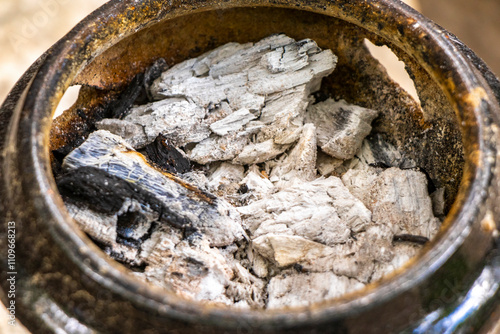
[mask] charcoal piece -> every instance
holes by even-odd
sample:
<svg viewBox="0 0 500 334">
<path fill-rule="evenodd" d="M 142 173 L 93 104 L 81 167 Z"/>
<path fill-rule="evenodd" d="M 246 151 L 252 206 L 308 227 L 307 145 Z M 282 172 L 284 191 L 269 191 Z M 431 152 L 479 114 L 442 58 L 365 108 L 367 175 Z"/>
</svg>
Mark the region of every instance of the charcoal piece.
<svg viewBox="0 0 500 334">
<path fill-rule="evenodd" d="M 144 148 L 147 155 L 147 158 L 151 161 L 157 166 L 168 172 L 173 173 L 185 173 L 191 171 L 191 165 L 189 159 L 186 158 L 185 155 L 169 142 L 167 138 L 162 135 L 159 135 L 154 142 L 148 145 Z"/>
<path fill-rule="evenodd" d="M 150 85 L 162 74 L 160 73 L 168 68 L 164 59 L 159 59 L 143 73 L 137 74 L 126 88 L 120 94 L 117 99 L 112 102 L 109 107 L 112 111 L 112 118 L 123 119 L 134 103 L 138 103 L 141 104 L 150 100 L 149 89 Z"/>
<path fill-rule="evenodd" d="M 51 130 L 51 144 L 52 160 L 54 175 L 60 174 L 60 165 L 65 156 L 75 148 L 82 144 L 90 133 L 100 126 L 96 125 L 104 119 L 117 118 L 121 118 L 125 116 L 127 112 L 138 99 L 141 95 L 148 93 L 151 83 L 161 75 L 161 71 L 167 70 L 165 59 L 159 59 L 144 73 L 137 74 L 134 78 L 126 87 L 121 90 L 115 90 L 105 91 L 87 86 L 82 86 L 77 102 L 68 110 L 64 112 L 65 116 L 57 117 Z M 136 131 L 132 136 L 134 135 L 145 135 Z M 129 125 L 126 130 L 130 132 L 131 125 Z M 115 123 L 111 122 L 113 127 Z"/>
<path fill-rule="evenodd" d="M 150 236 L 150 233 L 154 226 L 154 225 L 143 212 L 139 211 L 133 211 L 127 210 L 126 212 L 117 216 L 116 233 L 117 231 L 117 242 L 122 243 L 127 243 L 134 247 L 139 248 L 142 242 Z"/>
<path fill-rule="evenodd" d="M 111 117 L 121 119 L 127 114 L 127 112 L 132 106 L 143 90 L 144 89 L 143 85 L 144 79 L 144 73 L 138 73 L 133 79 L 127 87 L 119 95 L 117 99 L 110 103 Z"/>
<path fill-rule="evenodd" d="M 402 234 L 398 235 L 394 235 L 393 240 L 393 242 L 409 242 L 418 244 L 422 245 L 426 244 L 429 240 L 428 238 L 422 236 L 406 234 Z"/>
<path fill-rule="evenodd" d="M 406 169 L 417 168 L 416 163 L 412 159 L 405 156 L 404 153 L 399 150 L 391 144 L 385 140 L 381 134 L 374 134 L 367 137 L 365 141 L 373 157 L 373 161 L 371 164 L 375 166 L 392 167 L 397 167 L 401 169 Z"/>
<path fill-rule="evenodd" d="M 145 71 L 144 76 L 144 86 L 147 97 L 149 102 L 153 101 L 153 97 L 150 93 L 150 88 L 153 82 L 160 77 L 162 72 L 166 71 L 168 69 L 168 65 L 165 60 L 166 59 L 160 58 L 157 60 Z"/>
<path fill-rule="evenodd" d="M 190 223 L 187 219 L 171 211 L 169 207 L 155 197 L 155 195 L 132 183 L 110 174 L 104 170 L 89 166 L 85 166 L 70 170 L 59 176 L 56 181 L 59 191 L 63 197 L 75 204 L 85 204 L 91 209 L 98 212 L 106 214 L 115 214 L 120 210 L 126 200 L 135 200 L 141 205 L 144 210 L 149 209 L 159 213 L 159 220 L 177 227 L 183 227 Z"/>
<path fill-rule="evenodd" d="M 121 237 L 127 239 L 131 238 L 136 239 L 134 233 L 138 226 L 142 225 L 146 220 L 144 216 L 140 212 L 136 211 L 128 211 L 121 215 L 118 215 L 117 226 L 117 234 Z"/>
<path fill-rule="evenodd" d="M 155 168 L 148 163 L 143 155 L 134 150 L 121 138 L 107 131 L 99 130 L 91 134 L 85 143 L 76 149 L 65 158 L 63 164 L 63 169 L 67 171 L 88 167 L 97 168 L 113 176 L 113 180 L 119 179 L 128 184 L 124 189 L 136 189 L 140 193 L 147 192 L 156 200 L 141 201 L 141 197 L 137 201 L 145 206 L 149 203 L 153 204 L 152 210 L 161 214 L 161 219 L 177 226 L 189 225 L 200 230 L 208 239 L 212 246 L 223 246 L 244 238 L 245 234 L 241 226 L 239 213 L 228 202 L 202 190 L 169 173 L 164 172 Z M 90 192 L 82 191 L 86 198 L 82 198 L 83 203 L 88 200 L 95 205 L 99 206 L 99 200 L 89 198 L 98 194 L 114 197 L 114 192 L 121 193 L 121 186 L 114 190 L 113 184 L 109 184 L 101 190 L 96 187 L 89 178 L 81 177 L 90 184 Z M 71 185 L 64 190 L 71 194 Z M 122 195 L 121 199 L 131 195 L 129 190 L 126 195 Z M 161 203 L 161 207 L 155 207 L 156 203 Z M 116 210 L 118 203 L 111 206 Z"/>
</svg>

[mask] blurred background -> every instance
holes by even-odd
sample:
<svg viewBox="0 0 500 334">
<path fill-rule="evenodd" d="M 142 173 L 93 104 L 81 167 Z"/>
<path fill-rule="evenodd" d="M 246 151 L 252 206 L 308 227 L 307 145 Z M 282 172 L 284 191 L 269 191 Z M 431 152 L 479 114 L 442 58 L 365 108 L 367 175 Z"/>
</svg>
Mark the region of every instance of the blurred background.
<svg viewBox="0 0 500 334">
<path fill-rule="evenodd" d="M 77 23 L 94 10 L 106 2 L 106 0 L 0 0 L 0 101 L 3 101 L 12 87 L 30 65 L 53 44 L 61 38 Z"/>
<path fill-rule="evenodd" d="M 95 9 L 106 2 L 105 0 L 0 0 L 0 103 L 4 100 L 11 88 L 29 66 L 45 51 L 54 43 L 62 37 L 77 23 Z M 456 35 L 466 44 L 470 47 L 495 71 L 500 76 L 500 0 L 494 0 L 407 0 L 404 1 Z M 28 332 L 20 326 L 14 328 L 7 325 L 7 314 L 4 308 L 0 305 L 0 333 L 19 334 L 24 334 Z M 392 55 L 380 51 L 377 57 L 384 58 Z"/>
</svg>

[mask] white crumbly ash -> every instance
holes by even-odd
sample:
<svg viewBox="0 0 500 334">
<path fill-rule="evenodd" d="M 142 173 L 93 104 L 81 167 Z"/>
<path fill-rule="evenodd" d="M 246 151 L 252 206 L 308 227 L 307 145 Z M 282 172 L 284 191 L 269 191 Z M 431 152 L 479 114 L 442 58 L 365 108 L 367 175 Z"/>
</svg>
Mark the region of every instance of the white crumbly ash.
<svg viewBox="0 0 500 334">
<path fill-rule="evenodd" d="M 346 160 L 352 158 L 360 148 L 364 138 L 371 132 L 371 122 L 377 117 L 378 112 L 373 110 L 347 104 L 345 101 L 341 100 L 337 102 L 332 99 L 329 99 L 323 102 L 313 105 L 308 109 L 307 117 L 307 121 L 318 125 L 317 132 L 317 136 L 318 144 L 324 152 L 335 158 Z"/>
<path fill-rule="evenodd" d="M 97 213 L 84 205 L 68 204 L 68 211 L 86 233 L 104 246 L 109 255 L 131 266 L 142 266 L 145 270 L 134 272 L 138 277 L 190 299 L 220 303 L 245 308 L 277 308 L 309 305 L 356 291 L 401 267 L 421 250 L 422 244 L 411 242 L 411 235 L 420 240 L 431 239 L 438 231 L 441 222 L 434 216 L 433 205 L 438 215 L 443 215 L 443 192 L 437 191 L 429 198 L 426 176 L 396 149 L 375 136 L 368 140 L 377 111 L 330 99 L 315 104 L 310 94 L 319 89 L 322 78 L 333 73 L 337 58 L 328 50 L 322 50 L 311 40 L 296 41 L 284 35 L 273 35 L 258 42 L 245 44 L 229 43 L 209 52 L 171 67 L 152 85 L 150 93 L 157 101 L 146 105 L 133 107 L 123 120 L 107 119 L 97 124 L 99 130 L 64 160 L 63 169 L 69 170 L 85 166 L 96 167 L 145 189 L 188 223 L 190 230 L 160 221 L 148 205 L 128 200 L 122 205 L 148 211 L 141 224 L 134 225 L 133 238 L 141 242 L 132 245 L 119 242 L 118 217 L 126 208 L 114 214 Z M 191 160 L 204 166 L 188 173 L 172 176 L 149 165 L 138 150 L 153 142 L 161 133 Z M 203 189 L 213 201 L 194 200 L 194 189 Z M 394 241 L 401 235 L 408 236 L 401 242 Z M 387 167 L 401 165 L 408 169 Z"/>
<path fill-rule="evenodd" d="M 140 148 L 153 141 L 160 133 L 180 147 L 191 144 L 187 153 L 190 159 L 201 164 L 224 160 L 232 160 L 238 164 L 253 164 L 274 158 L 285 151 L 299 138 L 310 94 L 319 89 L 322 78 L 333 72 L 338 58 L 329 50 L 321 50 L 313 40 L 296 41 L 282 34 L 268 37 L 257 43 L 240 44 L 234 43 L 227 44 L 196 58 L 188 60 L 174 66 L 162 74 L 151 86 L 152 96 L 159 100 L 146 105 L 134 107 L 123 120 L 103 120 L 96 126 L 122 136 L 135 148 Z"/>
</svg>

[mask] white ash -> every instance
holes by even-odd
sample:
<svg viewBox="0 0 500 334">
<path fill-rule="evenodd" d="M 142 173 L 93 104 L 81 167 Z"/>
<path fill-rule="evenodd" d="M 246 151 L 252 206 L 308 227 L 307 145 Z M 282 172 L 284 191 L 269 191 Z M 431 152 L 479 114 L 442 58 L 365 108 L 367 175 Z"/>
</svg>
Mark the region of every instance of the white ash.
<svg viewBox="0 0 500 334">
<path fill-rule="evenodd" d="M 253 120 L 257 117 L 251 113 L 248 109 L 243 108 L 238 110 L 224 118 L 211 124 L 210 126 L 210 130 L 217 135 L 222 136 L 226 135 L 231 132 L 235 132 L 240 130 L 242 128 L 252 120 Z"/>
<path fill-rule="evenodd" d="M 350 170 L 361 170 L 365 171 L 372 170 L 376 170 L 372 167 L 386 168 L 391 167 L 397 167 L 403 169 L 413 169 L 417 167 L 416 163 L 412 159 L 405 156 L 395 147 L 386 141 L 378 134 L 373 134 L 363 140 L 360 148 L 352 158 L 347 160 L 342 160 L 331 156 L 325 153 L 321 150 L 318 151 L 318 157 L 316 167 L 320 175 L 326 176 L 333 175 L 341 177 Z"/>
<path fill-rule="evenodd" d="M 260 200 L 238 209 L 249 231 L 255 236 L 260 236 L 278 230 L 284 234 L 300 236 L 312 241 L 316 241 L 326 245 L 330 245 L 347 242 L 353 232 L 360 232 L 371 220 L 371 212 L 357 199 L 351 195 L 340 179 L 333 176 L 326 179 L 320 178 L 310 182 L 298 182 L 292 186 L 281 189 L 277 192 Z"/>
<path fill-rule="evenodd" d="M 141 148 L 145 146 L 149 141 L 148 137 L 145 132 L 143 127 L 141 125 L 128 121 L 116 119 L 104 119 L 96 124 L 97 129 L 102 130 L 107 130 L 114 134 L 118 135 L 123 139 L 131 146 L 137 148 Z"/>
<path fill-rule="evenodd" d="M 264 141 L 271 139 L 277 144 L 284 145 L 293 143 L 299 138 L 303 122 L 305 110 L 310 102 L 309 99 L 310 89 L 305 85 L 301 85 L 289 90 L 269 95 L 266 101 L 266 104 L 262 110 L 260 120 L 264 124 L 257 136 L 258 143 Z"/>
<path fill-rule="evenodd" d="M 153 193 L 196 227 L 195 232 L 158 222 L 158 217 L 146 207 L 148 219 L 134 231 L 134 239 L 145 238 L 139 246 L 121 244 L 117 238 L 117 215 L 105 215 L 68 202 L 68 210 L 83 230 L 95 240 L 106 245 L 105 251 L 113 257 L 131 266 L 145 266 L 144 272 L 135 272 L 136 276 L 190 299 L 246 308 L 272 308 L 305 306 L 356 291 L 402 267 L 423 247 L 419 244 L 393 242 L 395 236 L 403 234 L 432 238 L 441 225 L 432 212 L 442 216 L 443 192 L 436 191 L 430 200 L 425 174 L 415 170 L 395 167 L 414 168 L 416 164 L 376 134 L 371 134 L 371 123 L 379 112 L 331 99 L 313 105 L 311 93 L 320 88 L 321 79 L 333 72 L 337 58 L 328 50 L 322 50 L 311 40 L 296 41 L 284 35 L 274 35 L 255 43 L 230 43 L 169 68 L 151 87 L 150 95 L 159 101 L 133 108 L 123 120 L 102 120 L 97 126 L 122 137 L 101 130 L 93 133 L 85 143 L 66 158 L 63 165 L 66 170 L 83 166 L 93 166 L 135 183 Z M 163 135 L 194 162 L 208 166 L 175 176 L 160 171 L 149 165 L 141 154 L 135 151 L 154 141 L 159 134 Z M 192 200 L 194 188 L 217 196 L 213 204 Z M 128 201 L 121 211 L 136 210 L 133 201 Z"/>
<path fill-rule="evenodd" d="M 394 234 L 409 234 L 423 236 L 429 239 L 436 234 L 440 225 L 440 220 L 434 217 L 431 198 L 428 193 L 426 177 L 423 173 L 412 170 L 403 170 L 396 168 L 389 168 L 377 174 L 374 170 L 361 171 L 350 170 L 343 176 L 343 180 L 347 187 L 351 189 L 352 193 L 364 203 L 366 207 L 372 211 L 372 219 L 374 223 L 388 226 Z"/>
<path fill-rule="evenodd" d="M 396 244 L 393 249 L 393 253 L 394 255 L 390 261 L 384 262 L 376 261 L 375 268 L 371 280 L 376 281 L 382 279 L 386 275 L 390 274 L 396 270 L 404 267 L 408 262 L 408 261 L 419 253 L 420 247 L 415 245 L 407 244 Z"/>
<path fill-rule="evenodd" d="M 239 196 L 241 203 L 246 203 L 263 198 L 275 190 L 273 183 L 258 169 L 257 165 L 252 165 L 244 178 L 240 184 L 247 189 L 247 193 Z"/>
<path fill-rule="evenodd" d="M 86 233 L 93 239 L 104 245 L 104 252 L 121 262 L 133 265 L 139 265 L 141 264 L 138 259 L 138 249 L 117 242 L 117 215 L 107 215 L 95 212 L 87 208 L 80 207 L 70 203 L 66 203 L 66 207 L 70 215 L 82 230 Z"/>
<path fill-rule="evenodd" d="M 117 125 L 122 121 L 127 128 L 132 128 L 131 123 L 144 128 L 138 139 L 125 138 L 135 149 L 153 141 L 160 133 L 179 147 L 192 146 L 186 152 L 192 161 L 202 164 L 218 161 L 231 160 L 239 164 L 253 164 L 274 158 L 283 152 L 299 138 L 306 108 L 309 103 L 309 95 L 320 87 L 321 79 L 334 71 L 337 59 L 330 50 L 322 50 L 311 40 L 296 41 L 282 34 L 271 36 L 256 43 L 239 44 L 235 43 L 227 44 L 196 58 L 177 64 L 162 74 L 151 86 L 151 96 L 161 100 L 147 105 L 134 107 L 123 120 L 105 121 L 99 122 L 98 127 L 122 136 L 124 130 Z M 140 132 L 134 127 L 133 132 Z"/>
<path fill-rule="evenodd" d="M 314 125 L 309 123 L 304 125 L 301 138 L 287 156 L 275 167 L 274 167 L 270 176 L 270 180 L 277 182 L 278 187 L 283 188 L 297 180 L 310 181 L 314 180 L 316 178 L 317 172 L 315 167 L 317 158 L 317 150 L 316 129 Z"/>
<path fill-rule="evenodd" d="M 224 194 L 227 196 L 236 192 L 240 188 L 239 183 L 244 179 L 245 171 L 243 166 L 229 163 L 223 162 L 209 175 L 208 180 L 208 185 L 210 190 L 215 193 L 219 193 Z"/>
<path fill-rule="evenodd" d="M 107 215 L 95 212 L 91 210 L 70 203 L 66 203 L 66 207 L 70 215 L 77 223 L 81 229 L 91 237 L 97 239 L 106 244 L 113 245 L 116 241 L 117 232 L 116 231 L 117 215 Z"/>
<path fill-rule="evenodd" d="M 313 273 L 305 273 L 284 272 L 271 279 L 268 288 L 269 297 L 268 308 L 274 308 L 307 306 L 315 302 L 319 302 L 339 297 L 345 294 L 346 291 L 353 292 L 361 289 L 365 286 L 358 281 L 344 276 L 337 276 L 331 272 Z"/>
<path fill-rule="evenodd" d="M 144 245 L 147 251 L 143 250 L 140 255 L 140 260 L 149 264 L 143 273 L 135 274 L 144 278 L 149 282 L 164 288 L 175 291 L 179 294 L 190 299 L 215 302 L 232 305 L 243 300 L 248 307 L 264 307 L 264 281 L 254 276 L 234 259 L 226 255 L 224 250 L 210 246 L 206 239 L 201 237 L 189 241 L 183 240 L 180 233 L 163 228 L 155 232 L 152 236 L 149 243 Z"/>
<path fill-rule="evenodd" d="M 136 107 L 124 118 L 124 122 L 130 122 L 136 124 L 141 125 L 146 136 L 146 141 L 141 146 L 152 142 L 160 133 L 173 142 L 176 146 L 183 146 L 192 142 L 198 142 L 209 137 L 210 131 L 203 121 L 207 115 L 207 111 L 182 97 L 168 99 Z M 102 123 L 101 128 L 106 129 Z"/>
<path fill-rule="evenodd" d="M 249 142 L 249 137 L 245 134 L 241 135 L 240 133 L 235 133 L 222 137 L 213 135 L 199 143 L 191 150 L 187 150 L 187 154 L 190 159 L 198 163 L 203 164 L 216 161 L 224 161 L 233 159 L 246 148 Z"/>
<path fill-rule="evenodd" d="M 351 159 L 359 149 L 364 139 L 371 131 L 371 127 L 370 123 L 377 117 L 378 112 L 373 110 L 351 105 L 342 100 L 337 102 L 332 99 L 327 99 L 326 101 L 315 104 L 309 107 L 307 115 L 307 120 L 317 125 L 318 133 L 318 144 L 324 152 L 338 159 Z"/>
<path fill-rule="evenodd" d="M 205 240 L 201 240 L 190 243 L 187 241 L 181 241 L 177 244 L 169 243 L 165 243 L 158 246 L 149 257 L 157 258 L 158 263 L 154 266 L 148 266 L 144 273 L 147 280 L 156 284 L 161 283 L 161 286 L 175 291 L 179 294 L 191 299 L 216 301 L 224 303 L 228 303 L 227 297 L 224 296 L 225 289 L 228 285 L 233 275 L 231 268 L 217 248 L 211 248 Z M 164 260 L 168 257 L 168 261 Z"/>
<path fill-rule="evenodd" d="M 273 232 L 254 238 L 252 244 L 253 248 L 261 255 L 277 264 L 280 267 L 285 267 L 302 262 L 312 262 L 317 259 L 332 256 L 336 250 L 321 243 L 310 241 L 303 237 L 294 235 L 288 231 L 280 230 L 279 226 L 275 226 L 277 227 Z M 282 225 L 282 227 L 287 228 Z"/>
<path fill-rule="evenodd" d="M 326 177 L 331 175 L 335 175 L 337 174 L 337 170 L 344 162 L 344 160 L 334 158 L 325 153 L 320 150 L 319 150 L 317 154 L 316 168 L 319 174 Z"/>
<path fill-rule="evenodd" d="M 263 142 L 257 143 L 253 143 L 246 145 L 237 157 L 232 162 L 245 165 L 261 163 L 274 158 L 282 153 L 288 149 L 290 145 L 278 145 L 271 139 Z"/>
</svg>

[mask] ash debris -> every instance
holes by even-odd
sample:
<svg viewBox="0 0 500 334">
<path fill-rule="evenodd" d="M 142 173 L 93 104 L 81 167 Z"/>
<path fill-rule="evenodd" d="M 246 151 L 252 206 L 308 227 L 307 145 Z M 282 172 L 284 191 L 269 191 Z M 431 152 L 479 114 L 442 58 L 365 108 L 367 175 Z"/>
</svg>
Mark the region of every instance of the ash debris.
<svg viewBox="0 0 500 334">
<path fill-rule="evenodd" d="M 133 269 L 137 277 L 191 299 L 246 308 L 273 308 L 302 306 L 351 293 L 403 266 L 437 233 L 441 222 L 433 214 L 433 205 L 441 216 L 442 191 L 438 189 L 431 200 L 425 175 L 404 155 L 372 133 L 371 123 L 378 115 L 377 111 L 330 99 L 316 103 L 311 95 L 319 90 L 322 79 L 334 71 L 338 58 L 329 50 L 321 50 L 313 40 L 296 41 L 282 34 L 247 44 L 230 43 L 165 70 L 156 80 L 147 83 L 146 104 L 133 106 L 115 118 L 101 120 L 84 143 L 65 157 L 57 183 L 70 214 L 81 228 L 111 257 Z"/>
</svg>

